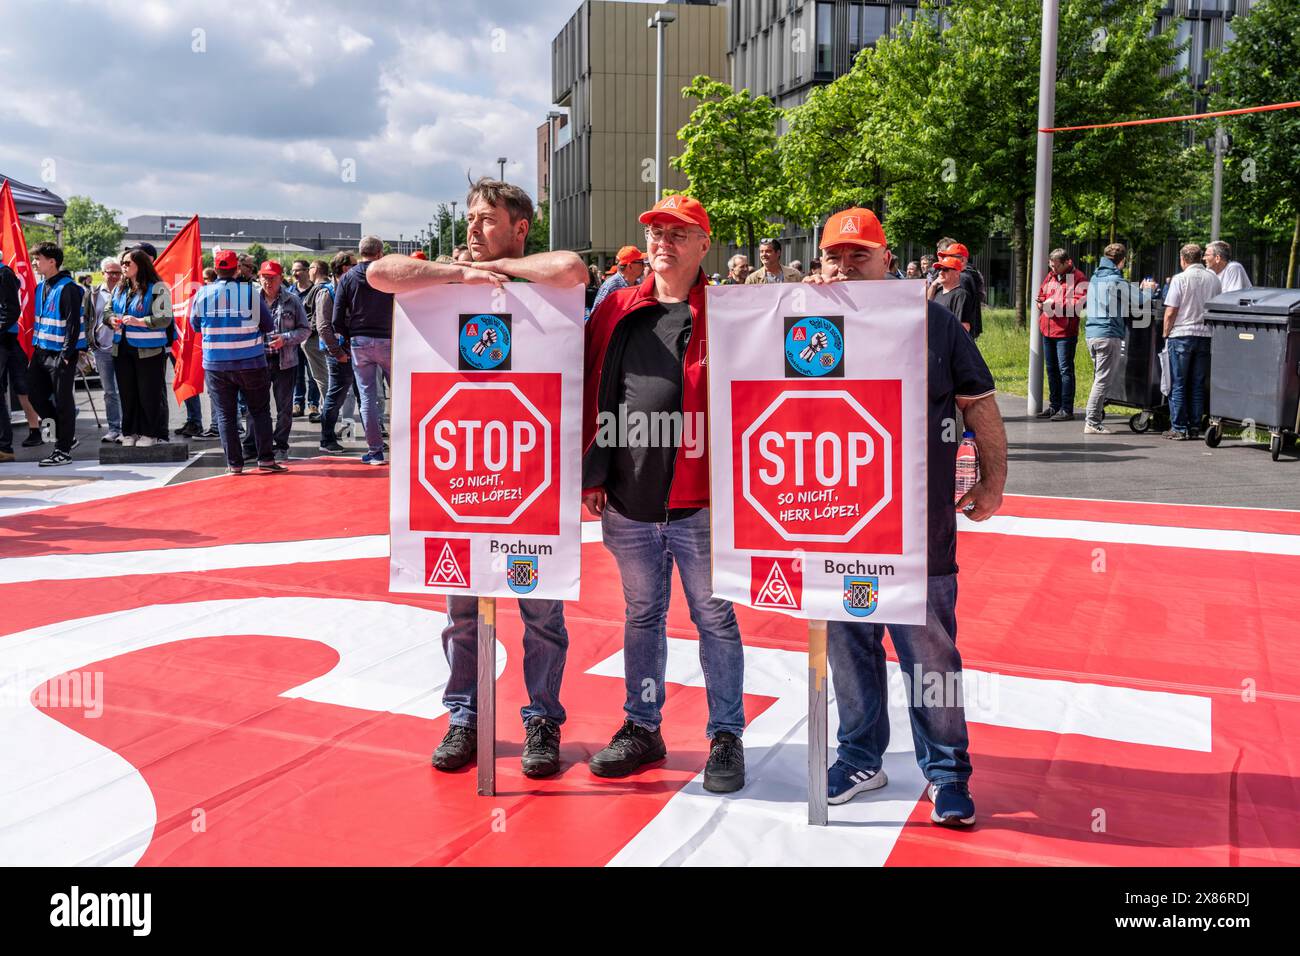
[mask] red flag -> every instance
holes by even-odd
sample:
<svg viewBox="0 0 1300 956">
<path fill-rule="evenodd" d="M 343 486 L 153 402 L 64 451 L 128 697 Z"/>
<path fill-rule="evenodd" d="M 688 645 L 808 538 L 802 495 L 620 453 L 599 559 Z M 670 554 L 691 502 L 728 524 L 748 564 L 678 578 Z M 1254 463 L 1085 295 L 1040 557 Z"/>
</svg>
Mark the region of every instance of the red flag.
<svg viewBox="0 0 1300 956">
<path fill-rule="evenodd" d="M 9 181 L 5 180 L 0 190 L 0 250 L 3 254 L 4 263 L 15 272 L 19 280 L 21 311 L 19 323 L 19 342 L 30 360 L 33 353 L 34 318 L 34 298 L 36 283 L 19 217 L 16 210 Z"/>
<path fill-rule="evenodd" d="M 155 261 L 155 267 L 161 279 L 170 286 L 177 333 L 172 349 L 175 362 L 173 389 L 178 404 L 203 391 L 204 379 L 200 336 L 191 334 L 189 319 L 190 302 L 203 284 L 201 239 L 199 221 L 197 214 L 173 239 Z"/>
</svg>

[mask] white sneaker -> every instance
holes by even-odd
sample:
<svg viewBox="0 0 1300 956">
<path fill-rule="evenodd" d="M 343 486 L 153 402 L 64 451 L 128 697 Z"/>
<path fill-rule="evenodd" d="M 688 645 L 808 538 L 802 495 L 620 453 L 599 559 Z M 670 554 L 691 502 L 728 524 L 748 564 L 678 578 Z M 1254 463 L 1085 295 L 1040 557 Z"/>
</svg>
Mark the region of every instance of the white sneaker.
<svg viewBox="0 0 1300 956">
<path fill-rule="evenodd" d="M 112 429 L 101 438 L 101 443 L 107 443 L 120 442 L 122 438 L 121 432 L 115 429 Z"/>
<path fill-rule="evenodd" d="M 1102 425 L 1093 425 L 1089 423 L 1085 423 L 1083 431 L 1086 434 L 1110 434 L 1109 430 Z"/>
<path fill-rule="evenodd" d="M 136 445 L 140 438 L 140 436 L 132 435 L 121 436 L 120 443 L 126 447 L 131 447 Z"/>
<path fill-rule="evenodd" d="M 139 447 L 150 447 L 153 445 L 158 443 L 157 440 L 149 436 L 139 436 L 135 444 Z"/>
</svg>

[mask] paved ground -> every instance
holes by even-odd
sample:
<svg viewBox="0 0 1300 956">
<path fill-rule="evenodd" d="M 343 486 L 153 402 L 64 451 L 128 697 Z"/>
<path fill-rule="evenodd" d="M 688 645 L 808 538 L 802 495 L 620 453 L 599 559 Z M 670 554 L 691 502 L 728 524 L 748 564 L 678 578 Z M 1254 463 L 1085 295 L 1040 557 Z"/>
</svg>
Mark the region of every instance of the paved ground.
<svg viewBox="0 0 1300 956">
<path fill-rule="evenodd" d="M 1210 449 L 1202 442 L 1170 442 L 1154 431 L 1139 435 L 1130 431 L 1126 418 L 1106 422 L 1110 435 L 1084 435 L 1082 418 L 1073 422 L 1052 423 L 1028 418 L 1024 396 L 998 395 L 1009 442 L 1008 492 L 1069 497 L 1269 508 L 1300 509 L 1300 465 L 1295 448 L 1285 448 L 1279 461 L 1273 463 L 1267 447 L 1225 438 L 1217 449 Z"/>
<path fill-rule="evenodd" d="M 1023 396 L 999 395 L 1008 435 L 1010 460 L 1008 490 L 1013 493 L 1085 498 L 1290 509 L 1300 510 L 1300 463 L 1294 448 L 1287 448 L 1278 462 L 1272 461 L 1266 447 L 1228 438 L 1215 450 L 1201 442 L 1171 443 L 1152 431 L 1141 436 L 1130 431 L 1125 418 L 1107 423 L 1114 430 L 1109 435 L 1084 435 L 1082 421 L 1054 423 L 1028 419 Z M 174 478 L 174 484 L 223 472 L 225 465 L 218 441 L 191 441 L 191 451 L 202 456 Z M 73 451 L 76 460 L 97 459 L 100 434 L 84 394 L 79 392 L 78 433 L 82 443 Z M 304 418 L 295 420 L 291 441 L 293 458 L 318 456 L 319 429 Z M 52 447 L 23 449 L 16 446 L 26 434 L 25 426 L 15 426 L 15 450 L 20 461 L 44 457 Z M 365 445 L 358 418 L 355 439 L 342 442 L 351 454 L 362 455 Z M 172 406 L 172 428 L 184 422 L 183 409 Z M 103 416 L 101 396 L 97 390 L 93 394 Z M 205 424 L 212 420 L 205 396 Z M 54 479 L 61 470 L 49 469 Z M 349 408 L 345 417 L 357 417 Z"/>
</svg>

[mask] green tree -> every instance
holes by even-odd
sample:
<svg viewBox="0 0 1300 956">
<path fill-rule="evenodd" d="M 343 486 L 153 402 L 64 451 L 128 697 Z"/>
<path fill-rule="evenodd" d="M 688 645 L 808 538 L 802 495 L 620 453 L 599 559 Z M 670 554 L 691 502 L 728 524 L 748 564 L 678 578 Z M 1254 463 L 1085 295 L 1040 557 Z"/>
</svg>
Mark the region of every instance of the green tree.
<svg viewBox="0 0 1300 956">
<path fill-rule="evenodd" d="M 1224 125 L 1233 145 L 1225 160 L 1225 201 L 1249 211 L 1252 221 L 1262 231 L 1279 239 L 1289 228 L 1291 241 L 1285 284 L 1290 289 L 1295 279 L 1300 238 L 1300 108 L 1223 118 Z M 1237 36 L 1212 62 L 1210 80 L 1215 89 L 1211 101 L 1211 109 L 1234 109 L 1300 100 L 1300 5 L 1293 0 L 1264 0 L 1246 16 L 1232 20 Z"/>
<path fill-rule="evenodd" d="M 100 261 L 105 257 L 118 255 L 121 251 L 125 228 L 116 220 L 121 211 L 107 208 L 85 196 L 71 196 L 67 202 L 67 208 L 63 219 L 64 233 L 65 263 L 76 261 L 76 266 L 67 266 L 74 269 L 84 269 L 90 266 L 97 268 Z"/>
<path fill-rule="evenodd" d="M 535 205 L 535 211 L 534 220 L 530 223 L 526 244 L 525 254 L 529 255 L 550 250 L 549 219 L 549 201 L 539 202 Z"/>
<path fill-rule="evenodd" d="M 261 244 L 257 242 L 253 242 L 247 247 L 246 254 L 254 259 L 258 267 L 269 258 L 270 255 L 267 249 Z"/>
<path fill-rule="evenodd" d="M 681 155 L 669 158 L 670 165 L 684 173 L 688 180 L 687 193 L 701 202 L 708 210 L 715 238 L 746 246 L 752 260 L 757 239 L 764 231 L 777 229 L 774 221 L 786 213 L 784 180 L 776 150 L 776 125 L 781 112 L 766 96 L 753 97 L 747 89 L 736 92 L 727 84 L 701 74 L 682 90 L 683 97 L 695 99 L 699 104 L 676 136 L 685 145 Z"/>
</svg>

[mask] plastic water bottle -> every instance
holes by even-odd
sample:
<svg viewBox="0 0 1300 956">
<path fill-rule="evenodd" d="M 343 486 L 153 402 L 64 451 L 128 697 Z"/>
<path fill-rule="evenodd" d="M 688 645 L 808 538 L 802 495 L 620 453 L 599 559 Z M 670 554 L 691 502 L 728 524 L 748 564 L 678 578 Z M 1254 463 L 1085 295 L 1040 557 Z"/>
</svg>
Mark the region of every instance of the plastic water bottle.
<svg viewBox="0 0 1300 956">
<path fill-rule="evenodd" d="M 956 477 L 954 502 L 958 501 L 976 485 L 980 477 L 979 454 L 973 431 L 965 430 L 958 449 L 956 459 Z"/>
</svg>

